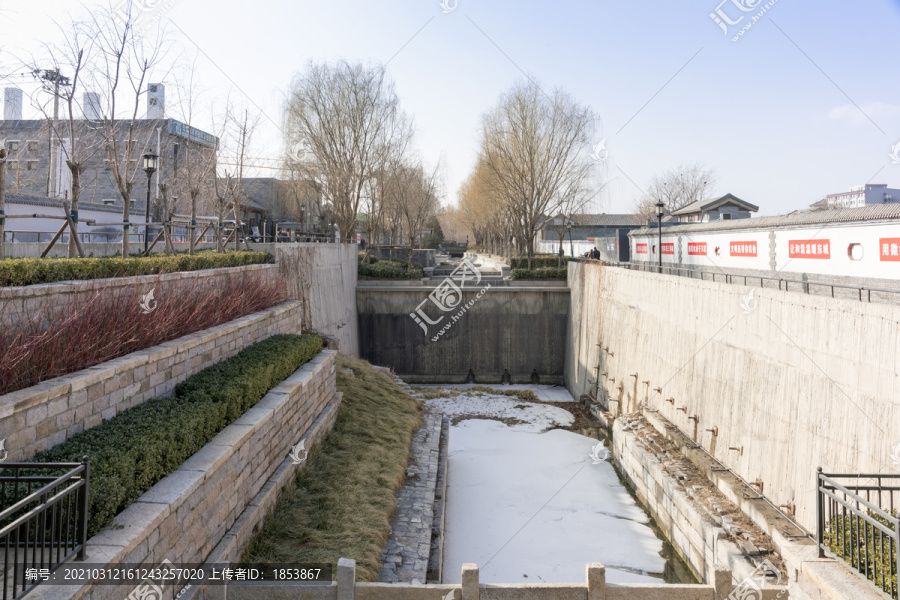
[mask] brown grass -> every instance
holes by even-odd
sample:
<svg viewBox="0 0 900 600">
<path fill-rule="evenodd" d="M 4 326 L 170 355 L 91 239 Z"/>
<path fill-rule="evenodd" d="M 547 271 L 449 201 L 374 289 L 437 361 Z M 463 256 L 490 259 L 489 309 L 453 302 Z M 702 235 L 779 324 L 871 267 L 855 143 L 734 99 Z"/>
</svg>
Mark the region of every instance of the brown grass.
<svg viewBox="0 0 900 600">
<path fill-rule="evenodd" d="M 378 581 L 380 553 L 389 536 L 389 521 L 396 504 L 396 491 L 403 485 L 412 435 L 420 421 L 418 401 L 407 394 L 386 375 L 373 369 L 367 362 L 340 355 L 337 361 L 337 389 L 344 394 L 337 423 L 320 448 L 312 452 L 305 469 L 284 493 L 243 556 L 243 563 L 337 563 L 338 558 L 353 558 L 357 564 L 357 580 L 362 581 Z"/>
</svg>

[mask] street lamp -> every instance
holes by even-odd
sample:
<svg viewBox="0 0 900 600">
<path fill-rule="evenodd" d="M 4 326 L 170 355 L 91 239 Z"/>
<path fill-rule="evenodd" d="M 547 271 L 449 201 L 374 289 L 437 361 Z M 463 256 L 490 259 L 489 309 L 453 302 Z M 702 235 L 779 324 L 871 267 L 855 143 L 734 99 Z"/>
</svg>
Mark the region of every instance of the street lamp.
<svg viewBox="0 0 900 600">
<path fill-rule="evenodd" d="M 662 239 L 661 220 L 663 216 L 664 212 L 664 203 L 661 201 L 656 203 L 656 213 L 658 220 L 658 246 L 659 268 L 659 272 L 662 273 Z"/>
<path fill-rule="evenodd" d="M 143 169 L 147 174 L 147 196 L 145 210 L 145 225 L 144 254 L 148 255 L 149 231 L 149 225 L 151 189 L 151 185 L 152 175 L 157 171 L 158 165 L 158 155 L 151 152 L 143 155 Z"/>
</svg>

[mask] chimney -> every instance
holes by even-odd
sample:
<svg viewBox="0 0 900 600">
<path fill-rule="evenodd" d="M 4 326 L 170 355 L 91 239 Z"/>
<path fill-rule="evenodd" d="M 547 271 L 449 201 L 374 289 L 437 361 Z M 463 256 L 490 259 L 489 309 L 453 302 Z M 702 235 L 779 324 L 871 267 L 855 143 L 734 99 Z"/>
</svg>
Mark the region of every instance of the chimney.
<svg viewBox="0 0 900 600">
<path fill-rule="evenodd" d="M 22 120 L 23 93 L 22 90 L 17 88 L 9 87 L 4 89 L 4 120 Z"/>
<path fill-rule="evenodd" d="M 101 94 L 94 92 L 85 92 L 83 96 L 83 115 L 85 120 L 100 120 L 103 118 L 102 113 L 102 107 Z"/>
<path fill-rule="evenodd" d="M 148 84 L 147 97 L 147 119 L 159 119 L 164 118 L 165 112 L 165 86 L 159 83 L 155 84 Z"/>
</svg>

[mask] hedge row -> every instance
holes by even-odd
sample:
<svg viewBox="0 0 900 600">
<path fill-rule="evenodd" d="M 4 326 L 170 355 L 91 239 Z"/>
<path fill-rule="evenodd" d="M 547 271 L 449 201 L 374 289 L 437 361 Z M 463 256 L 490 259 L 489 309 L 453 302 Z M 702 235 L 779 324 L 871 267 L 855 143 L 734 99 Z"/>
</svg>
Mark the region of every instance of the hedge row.
<svg viewBox="0 0 900 600">
<path fill-rule="evenodd" d="M 545 268 L 527 269 L 512 269 L 510 273 L 511 278 L 517 280 L 567 280 L 567 268 L 543 267 Z"/>
<path fill-rule="evenodd" d="M 274 263 L 274 258 L 270 253 L 241 251 L 221 254 L 213 252 L 204 252 L 193 255 L 153 256 L 142 258 L 77 258 L 73 259 L 55 258 L 24 258 L 0 260 L 0 286 L 21 286 L 69 280 L 80 280 L 147 275 L 259 264 Z"/>
<path fill-rule="evenodd" d="M 545 268 L 557 268 L 559 263 L 559 259 L 557 255 L 540 255 L 532 258 L 532 269 Z M 528 269 L 528 257 L 508 258 L 508 263 L 511 269 Z M 563 266 L 567 262 L 574 259 L 569 256 L 563 256 Z"/>
<path fill-rule="evenodd" d="M 380 279 L 421 279 L 424 275 L 422 268 L 419 263 L 413 263 L 413 268 L 409 270 L 407 262 L 383 260 L 379 260 L 373 264 L 365 262 L 360 262 L 358 272 L 359 276 Z"/>
<path fill-rule="evenodd" d="M 153 399 L 123 412 L 107 421 L 35 456 L 34 462 L 80 462 L 85 455 L 90 457 L 91 481 L 88 535 L 93 536 L 112 522 L 113 518 L 159 481 L 169 474 L 258 402 L 270 390 L 319 353 L 322 348 L 322 339 L 316 336 L 278 335 L 244 349 L 235 356 L 197 373 L 178 385 L 173 396 Z"/>
</svg>

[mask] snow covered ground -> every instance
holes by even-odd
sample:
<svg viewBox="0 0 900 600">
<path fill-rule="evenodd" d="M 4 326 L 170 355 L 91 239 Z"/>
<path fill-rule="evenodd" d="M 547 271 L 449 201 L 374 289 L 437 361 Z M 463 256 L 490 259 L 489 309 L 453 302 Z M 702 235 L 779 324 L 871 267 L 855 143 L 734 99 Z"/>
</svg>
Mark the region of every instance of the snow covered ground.
<svg viewBox="0 0 900 600">
<path fill-rule="evenodd" d="M 491 583 L 583 582 L 586 562 L 601 562 L 607 566 L 607 580 L 614 583 L 657 582 L 666 564 L 661 556 L 662 544 L 647 524 L 647 515 L 638 508 L 607 461 L 596 463 L 590 456 L 597 440 L 568 431 L 547 429 L 554 424 L 571 425 L 574 416 L 565 410 L 512 397 L 482 394 L 427 400 L 448 416 L 477 415 L 525 424 L 508 425 L 497 420 L 463 419 L 450 430 L 448 492 L 443 570 L 445 583 L 459 583 L 462 563 L 470 562 L 479 564 L 481 581 Z M 559 401 L 572 399 L 564 389 L 547 386 L 523 386 Z M 462 394 L 465 386 L 434 386 L 446 389 L 457 387 Z"/>
</svg>

